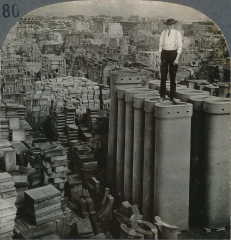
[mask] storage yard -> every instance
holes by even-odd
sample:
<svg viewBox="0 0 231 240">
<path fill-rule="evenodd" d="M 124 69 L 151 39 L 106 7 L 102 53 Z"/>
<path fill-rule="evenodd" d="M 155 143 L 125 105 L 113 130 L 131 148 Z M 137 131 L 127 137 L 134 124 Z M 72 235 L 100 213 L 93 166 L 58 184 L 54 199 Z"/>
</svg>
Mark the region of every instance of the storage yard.
<svg viewBox="0 0 231 240">
<path fill-rule="evenodd" d="M 178 28 L 184 36 L 184 47 L 177 75 L 176 98 L 178 103 L 174 104 L 169 99 L 171 81 L 167 81 L 167 94 L 164 102 L 159 102 L 160 79 L 156 51 L 160 32 L 163 28 L 163 21 L 159 19 L 127 19 L 104 16 L 92 17 L 91 21 L 96 25 L 90 25 L 86 18 L 81 16 L 64 19 L 32 16 L 20 20 L 7 37 L 1 51 L 0 156 L 0 239 L 230 239 L 230 59 L 225 50 L 224 38 L 212 22 L 179 23 Z"/>
</svg>

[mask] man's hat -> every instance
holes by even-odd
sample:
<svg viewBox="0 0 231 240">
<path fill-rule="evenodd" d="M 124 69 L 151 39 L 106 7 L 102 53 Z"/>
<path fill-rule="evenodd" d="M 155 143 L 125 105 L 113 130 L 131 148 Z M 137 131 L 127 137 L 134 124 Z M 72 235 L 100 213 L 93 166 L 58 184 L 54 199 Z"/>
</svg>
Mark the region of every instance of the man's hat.
<svg viewBox="0 0 231 240">
<path fill-rule="evenodd" d="M 171 25 L 177 23 L 177 21 L 172 18 L 168 19 L 166 19 L 168 20 L 163 23 L 166 25 Z"/>
</svg>

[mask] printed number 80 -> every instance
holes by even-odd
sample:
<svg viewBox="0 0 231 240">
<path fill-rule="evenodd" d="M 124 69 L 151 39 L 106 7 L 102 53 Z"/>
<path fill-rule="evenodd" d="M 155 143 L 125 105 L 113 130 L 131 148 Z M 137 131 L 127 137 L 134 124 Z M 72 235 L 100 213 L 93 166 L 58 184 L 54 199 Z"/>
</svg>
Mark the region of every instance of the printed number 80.
<svg viewBox="0 0 231 240">
<path fill-rule="evenodd" d="M 10 15 L 12 12 L 13 17 L 18 17 L 19 15 L 19 10 L 17 4 L 13 4 L 11 8 L 11 12 L 10 10 L 10 8 L 9 4 L 4 4 L 2 7 L 3 11 L 2 13 L 3 17 L 7 18 L 11 16 Z"/>
</svg>

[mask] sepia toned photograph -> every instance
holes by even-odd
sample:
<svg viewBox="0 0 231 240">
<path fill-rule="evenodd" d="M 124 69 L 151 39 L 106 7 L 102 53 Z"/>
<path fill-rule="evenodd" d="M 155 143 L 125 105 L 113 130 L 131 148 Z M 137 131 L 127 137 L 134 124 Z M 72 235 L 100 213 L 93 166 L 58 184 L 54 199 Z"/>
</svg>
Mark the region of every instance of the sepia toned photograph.
<svg viewBox="0 0 231 240">
<path fill-rule="evenodd" d="M 0 114 L 0 239 L 230 239 L 230 55 L 226 39 L 217 25 L 208 17 L 195 9 L 178 4 L 156 1 L 112 1 L 75 1 L 53 4 L 36 9 L 21 17 L 8 33 L 1 47 L 0 60 Z M 14 3 L 10 11 L 4 3 L 3 17 L 20 15 Z"/>
</svg>

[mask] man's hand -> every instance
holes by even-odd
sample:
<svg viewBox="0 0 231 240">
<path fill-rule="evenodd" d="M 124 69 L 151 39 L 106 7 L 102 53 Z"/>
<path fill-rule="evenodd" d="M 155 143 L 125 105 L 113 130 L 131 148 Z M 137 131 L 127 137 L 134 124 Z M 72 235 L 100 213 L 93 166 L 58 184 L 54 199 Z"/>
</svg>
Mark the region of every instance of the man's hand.
<svg viewBox="0 0 231 240">
<path fill-rule="evenodd" d="M 176 58 L 173 63 L 173 65 L 178 65 L 179 60 Z"/>
</svg>

